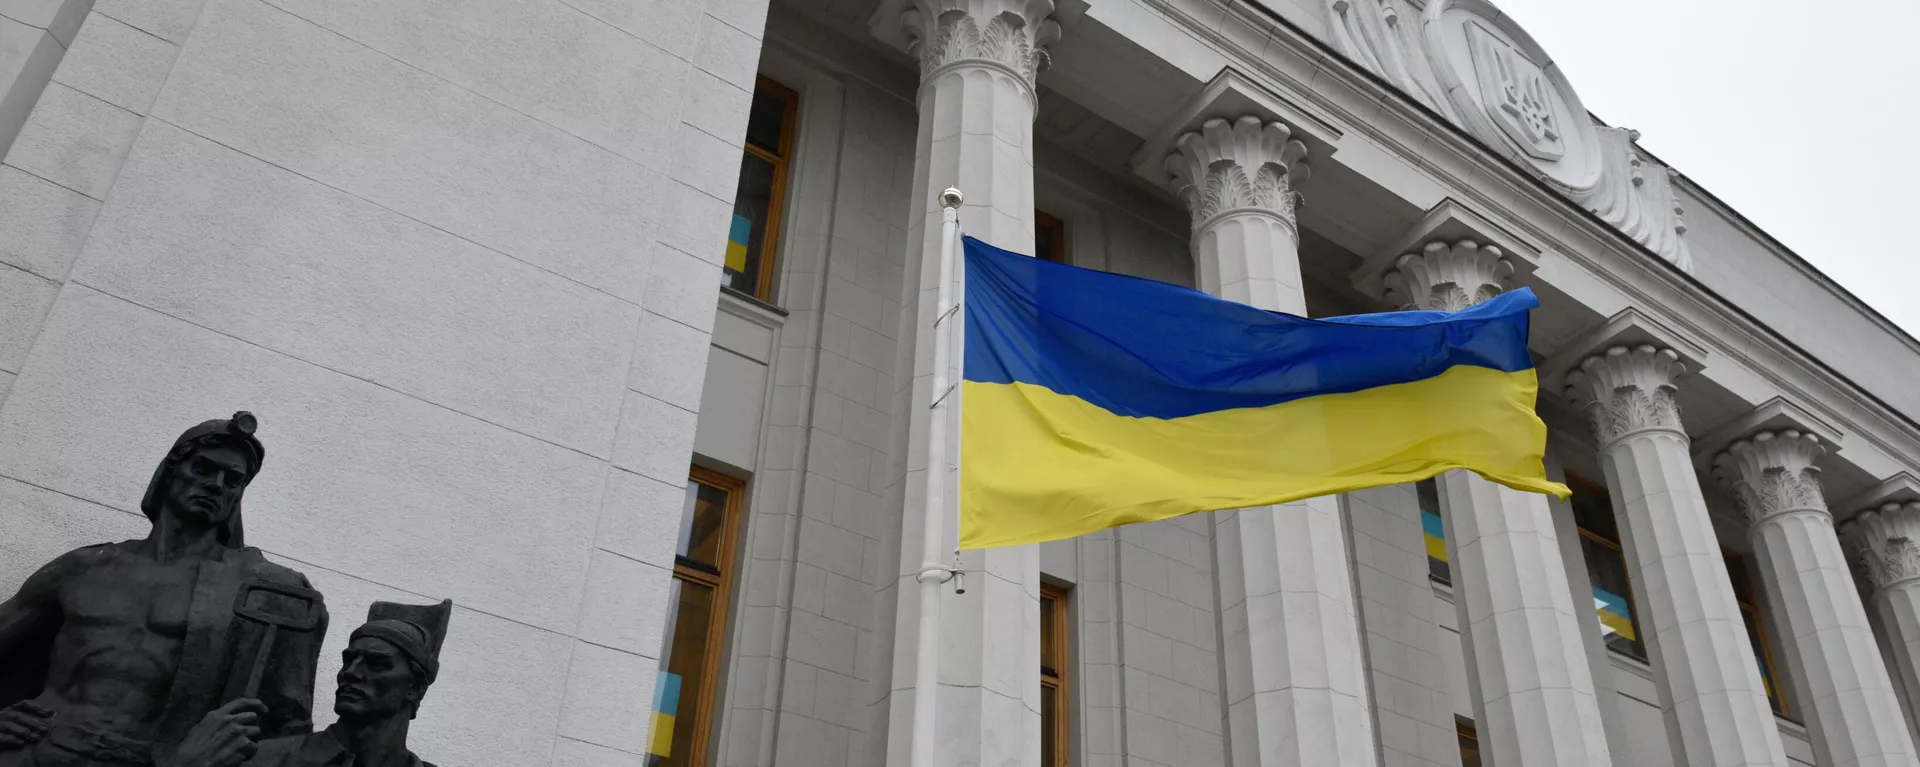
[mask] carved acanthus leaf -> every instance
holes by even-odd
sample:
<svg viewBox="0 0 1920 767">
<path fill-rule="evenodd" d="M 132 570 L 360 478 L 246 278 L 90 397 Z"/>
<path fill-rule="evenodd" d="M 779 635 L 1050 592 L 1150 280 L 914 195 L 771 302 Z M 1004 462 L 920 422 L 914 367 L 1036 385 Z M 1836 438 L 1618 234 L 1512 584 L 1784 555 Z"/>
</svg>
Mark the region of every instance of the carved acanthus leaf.
<svg viewBox="0 0 1920 767">
<path fill-rule="evenodd" d="M 1515 269 L 1498 247 L 1481 245 L 1471 240 L 1461 240 L 1450 245 L 1443 242 L 1428 243 L 1421 252 L 1402 255 L 1383 278 L 1391 300 L 1404 309 L 1439 311 L 1459 311 L 1489 299 L 1502 292 Z"/>
<path fill-rule="evenodd" d="M 1714 476 L 1726 487 L 1750 525 L 1756 525 L 1780 515 L 1792 513 L 1828 514 L 1815 459 L 1827 451 L 1818 436 L 1793 429 L 1763 431 L 1734 442 L 1714 458 Z"/>
<path fill-rule="evenodd" d="M 1029 87 L 1035 85 L 1038 74 L 1051 63 L 1046 47 L 1059 38 L 1059 25 L 1048 16 L 1053 8 L 1051 0 L 1035 0 L 1017 8 L 1007 7 L 996 12 L 986 7 L 976 9 L 971 6 L 987 3 L 939 2 L 925 8 L 917 7 L 906 10 L 901 20 L 909 39 L 908 53 L 920 61 L 922 77 L 929 76 L 948 64 L 965 60 L 986 60 L 1006 65 L 1022 76 Z"/>
<path fill-rule="evenodd" d="M 1661 430 L 1685 436 L 1679 406 L 1675 398 L 1676 380 L 1686 372 L 1685 365 L 1674 351 L 1649 345 L 1617 346 L 1583 359 L 1578 368 L 1567 374 L 1566 394 L 1586 411 L 1597 440 L 1604 446 L 1629 435 L 1649 430 Z"/>
<path fill-rule="evenodd" d="M 1274 212 L 1289 224 L 1295 224 L 1295 213 L 1301 199 L 1296 187 L 1310 176 L 1310 169 L 1305 162 L 1306 148 L 1286 125 L 1249 115 L 1230 122 L 1219 118 L 1206 121 L 1199 130 L 1182 135 L 1177 143 L 1178 150 L 1165 160 L 1174 188 L 1190 210 L 1195 229 L 1222 211 L 1253 207 Z"/>
<path fill-rule="evenodd" d="M 1868 594 L 1897 585 L 1920 580 L 1920 502 L 1896 503 L 1891 502 L 1874 509 L 1861 512 L 1840 528 L 1841 539 L 1862 591 Z"/>
</svg>

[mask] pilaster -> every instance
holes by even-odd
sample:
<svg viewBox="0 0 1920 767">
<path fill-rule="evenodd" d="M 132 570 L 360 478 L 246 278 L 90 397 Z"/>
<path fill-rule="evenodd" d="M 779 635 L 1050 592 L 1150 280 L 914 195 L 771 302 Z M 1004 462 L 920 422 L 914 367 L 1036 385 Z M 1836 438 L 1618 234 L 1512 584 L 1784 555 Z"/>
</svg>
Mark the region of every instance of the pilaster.
<svg viewBox="0 0 1920 767">
<path fill-rule="evenodd" d="M 1566 568 L 1547 497 L 1499 486 L 1469 472 L 1454 470 L 1437 478 L 1469 675 L 1476 681 L 1475 718 L 1482 748 L 1492 764 L 1603 766 L 1612 763 Z M 1416 251 L 1398 255 L 1381 279 L 1389 298 L 1408 310 L 1459 311 L 1502 293 L 1515 268 L 1499 247 L 1463 239 L 1430 241 Z"/>
<path fill-rule="evenodd" d="M 1875 621 L 1883 655 L 1900 697 L 1910 734 L 1920 736 L 1920 714 L 1913 703 L 1920 699 L 1920 482 L 1904 474 L 1888 480 L 1848 505 L 1861 510 L 1839 530 L 1861 592 L 1869 606 L 1868 619 Z"/>
<path fill-rule="evenodd" d="M 1816 459 L 1828 452 L 1825 441 L 1805 428 L 1805 419 L 1794 419 L 1782 427 L 1755 431 L 1736 439 L 1714 456 L 1714 476 L 1726 487 L 1748 522 L 1750 538 L 1791 672 L 1802 694 L 1800 701 L 1818 763 L 1838 766 L 1918 764 L 1894 689 L 1855 589 L 1822 491 Z"/>
<path fill-rule="evenodd" d="M 1048 62 L 1045 47 L 1059 35 L 1051 0 L 908 0 L 884 3 L 871 22 L 876 36 L 906 49 L 921 64 L 912 215 L 909 223 L 906 286 L 902 299 L 902 343 L 896 362 L 895 422 L 906 427 L 894 435 L 893 498 L 901 510 L 901 547 L 894 607 L 893 686 L 886 704 L 889 718 L 887 764 L 904 767 L 910 761 L 913 709 L 925 692 L 912 687 L 920 593 L 916 585 L 922 525 L 926 523 L 924 493 L 933 368 L 932 337 L 941 244 L 940 192 L 951 185 L 966 194 L 959 220 L 965 233 L 1012 252 L 1033 253 L 1033 126 L 1037 105 L 1035 78 Z M 1039 757 L 1039 547 L 1024 546 L 966 552 L 967 593 L 941 595 L 941 646 L 937 702 L 936 763 L 942 766 L 1036 764 Z M 947 408 L 948 456 L 959 456 L 957 408 Z M 946 482 L 945 509 L 957 509 L 957 483 Z M 958 380 L 961 354 L 955 354 L 951 380 Z"/>
<path fill-rule="evenodd" d="M 1214 514 L 1227 689 L 1228 729 L 1234 764 L 1255 767 L 1288 765 L 1373 764 L 1377 760 L 1346 535 L 1337 497 L 1323 497 L 1280 506 Z M 1265 309 L 1305 314 L 1299 259 L 1295 185 L 1307 178 L 1306 146 L 1285 123 L 1248 114 L 1233 120 L 1214 118 L 1179 136 L 1164 165 L 1193 218 L 1192 248 L 1199 285 L 1210 293 Z"/>
<path fill-rule="evenodd" d="M 1635 595 L 1638 599 L 1675 763 L 1693 766 L 1767 765 L 1785 767 L 1785 756 L 1694 467 L 1675 394 L 1678 380 L 1701 355 L 1682 339 L 1627 309 L 1556 356 L 1549 369 L 1564 371 L 1565 393 L 1585 410 L 1600 446 L 1599 456 L 1617 516 Z"/>
</svg>

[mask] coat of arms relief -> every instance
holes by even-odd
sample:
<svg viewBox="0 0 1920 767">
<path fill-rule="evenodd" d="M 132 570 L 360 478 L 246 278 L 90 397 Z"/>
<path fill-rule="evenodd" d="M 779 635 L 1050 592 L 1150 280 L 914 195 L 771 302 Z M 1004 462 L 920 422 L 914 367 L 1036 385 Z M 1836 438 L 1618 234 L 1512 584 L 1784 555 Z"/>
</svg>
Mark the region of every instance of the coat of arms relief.
<svg viewBox="0 0 1920 767">
<path fill-rule="evenodd" d="M 1588 210 L 1681 269 L 1690 269 L 1692 260 L 1674 174 L 1636 146 L 1637 132 L 1596 123 L 1548 54 L 1491 0 L 1415 0 L 1411 5 L 1419 9 L 1419 23 L 1410 23 L 1399 10 L 1410 5 L 1396 0 L 1325 0 L 1334 47 L 1494 149 L 1531 168 L 1539 177 Z"/>
<path fill-rule="evenodd" d="M 1486 111 L 1495 124 L 1524 151 L 1537 159 L 1551 161 L 1560 159 L 1566 154 L 1554 88 L 1545 76 L 1540 67 L 1500 37 L 1477 22 L 1467 22 L 1466 35 Z"/>
</svg>

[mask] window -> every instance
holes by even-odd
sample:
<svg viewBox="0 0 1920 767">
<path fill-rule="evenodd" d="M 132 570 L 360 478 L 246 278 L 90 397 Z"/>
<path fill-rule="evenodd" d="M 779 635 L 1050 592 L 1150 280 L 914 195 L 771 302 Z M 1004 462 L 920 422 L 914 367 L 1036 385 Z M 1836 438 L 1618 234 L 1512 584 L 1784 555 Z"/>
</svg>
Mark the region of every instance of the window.
<svg viewBox="0 0 1920 767">
<path fill-rule="evenodd" d="M 1437 480 L 1430 478 L 1416 483 L 1415 488 L 1420 510 L 1430 577 L 1433 581 L 1450 585 L 1450 567 L 1445 536 L 1445 529 L 1439 506 Z"/>
<path fill-rule="evenodd" d="M 1041 260 L 1059 263 L 1068 263 L 1065 242 L 1065 225 L 1060 219 L 1042 211 L 1035 210 L 1035 256 Z"/>
<path fill-rule="evenodd" d="M 1733 552 L 1723 550 L 1723 557 L 1728 568 L 1731 584 L 1747 630 L 1754 655 L 1758 664 L 1762 682 L 1773 710 L 1783 716 L 1788 714 L 1785 698 L 1775 673 L 1763 621 L 1741 556 Z"/>
<path fill-rule="evenodd" d="M 725 634 L 726 606 L 735 536 L 739 523 L 743 489 L 740 481 L 696 467 L 688 482 L 669 600 L 670 608 L 654 695 L 652 730 L 647 767 L 694 767 L 704 758 Z"/>
<path fill-rule="evenodd" d="M 1481 767 L 1480 749 L 1477 738 L 1477 729 L 1473 721 L 1456 715 L 1456 726 L 1461 765 L 1465 767 Z"/>
<path fill-rule="evenodd" d="M 763 77 L 758 80 L 751 103 L 733 214 L 723 264 L 722 285 L 763 301 L 772 301 L 778 227 L 787 179 L 798 94 Z"/>
<path fill-rule="evenodd" d="M 1068 767 L 1071 763 L 1068 741 L 1068 700 L 1065 685 L 1069 658 L 1066 651 L 1067 633 L 1067 593 L 1064 589 L 1043 583 L 1040 602 L 1041 734 L 1042 767 Z"/>
<path fill-rule="evenodd" d="M 1607 492 L 1597 484 L 1569 475 L 1567 483 L 1572 490 L 1571 503 L 1581 539 L 1582 552 L 1590 578 L 1594 602 L 1605 644 L 1613 650 L 1644 661 L 1647 657 L 1637 620 L 1630 586 L 1628 564 L 1621 549 L 1615 516 Z"/>
</svg>

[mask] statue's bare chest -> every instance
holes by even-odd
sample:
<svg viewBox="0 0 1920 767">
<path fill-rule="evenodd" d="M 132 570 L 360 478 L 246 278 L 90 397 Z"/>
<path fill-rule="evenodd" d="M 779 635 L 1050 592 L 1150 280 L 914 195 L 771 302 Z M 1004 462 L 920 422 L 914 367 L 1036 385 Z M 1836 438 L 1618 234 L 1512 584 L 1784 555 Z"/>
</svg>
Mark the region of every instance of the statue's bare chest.
<svg viewBox="0 0 1920 767">
<path fill-rule="evenodd" d="M 120 556 L 104 561 L 69 583 L 61 600 L 67 621 L 75 628 L 87 633 L 111 635 L 124 631 L 155 634 L 177 639 L 186 633 L 197 568 L 192 562 L 158 563 L 129 556 Z"/>
</svg>

